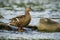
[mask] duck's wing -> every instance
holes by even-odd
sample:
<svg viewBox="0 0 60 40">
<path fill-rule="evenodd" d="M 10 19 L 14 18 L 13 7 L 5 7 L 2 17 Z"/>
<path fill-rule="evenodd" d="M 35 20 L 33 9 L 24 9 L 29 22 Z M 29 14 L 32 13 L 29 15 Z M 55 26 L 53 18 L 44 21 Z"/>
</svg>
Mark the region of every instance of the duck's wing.
<svg viewBox="0 0 60 40">
<path fill-rule="evenodd" d="M 26 16 L 24 15 L 20 16 L 18 16 L 11 19 L 10 20 L 18 18 L 22 18 Z"/>
<path fill-rule="evenodd" d="M 25 16 L 26 15 L 21 15 L 23 16 L 18 16 L 11 19 L 10 20 L 12 21 L 10 22 L 15 21 L 17 26 L 21 25 L 20 26 L 22 25 L 20 24 L 22 24 L 24 20 L 23 20 Z"/>
<path fill-rule="evenodd" d="M 15 17 L 16 18 L 22 18 L 26 16 L 24 15 Z"/>
</svg>

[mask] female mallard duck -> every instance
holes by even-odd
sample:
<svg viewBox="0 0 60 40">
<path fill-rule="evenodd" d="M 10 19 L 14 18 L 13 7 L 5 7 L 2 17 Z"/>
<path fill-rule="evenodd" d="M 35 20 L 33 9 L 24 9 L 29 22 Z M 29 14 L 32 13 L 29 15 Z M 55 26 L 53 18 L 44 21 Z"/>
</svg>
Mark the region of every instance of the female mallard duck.
<svg viewBox="0 0 60 40">
<path fill-rule="evenodd" d="M 60 23 L 59 23 L 47 18 L 43 18 L 45 19 L 40 19 L 40 22 L 38 26 L 38 30 L 41 31 L 48 31 L 49 32 L 60 31 Z"/>
<path fill-rule="evenodd" d="M 10 24 L 14 26 L 18 26 L 18 30 L 19 32 L 23 31 L 23 28 L 22 27 L 26 26 L 30 23 L 31 19 L 30 13 L 29 13 L 32 9 L 29 7 L 25 9 L 25 15 L 14 17 L 16 18 L 12 18 Z"/>
</svg>

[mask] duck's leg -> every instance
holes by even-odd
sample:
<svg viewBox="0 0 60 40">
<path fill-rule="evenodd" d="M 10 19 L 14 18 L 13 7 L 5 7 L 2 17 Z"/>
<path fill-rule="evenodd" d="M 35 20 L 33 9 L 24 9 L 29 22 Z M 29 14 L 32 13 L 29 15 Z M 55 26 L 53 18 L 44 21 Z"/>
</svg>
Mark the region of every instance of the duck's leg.
<svg viewBox="0 0 60 40">
<path fill-rule="evenodd" d="M 18 27 L 18 32 L 23 32 L 23 28 L 22 27 Z"/>
</svg>

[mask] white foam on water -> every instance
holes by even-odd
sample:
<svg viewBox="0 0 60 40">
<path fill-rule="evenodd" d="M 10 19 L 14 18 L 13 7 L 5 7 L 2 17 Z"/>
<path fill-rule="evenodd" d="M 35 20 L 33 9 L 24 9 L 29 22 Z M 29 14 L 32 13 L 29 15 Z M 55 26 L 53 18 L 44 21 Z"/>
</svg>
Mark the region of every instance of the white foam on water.
<svg viewBox="0 0 60 40">
<path fill-rule="evenodd" d="M 60 33 L 59 32 L 49 33 L 44 32 L 46 33 L 42 32 L 33 31 L 27 32 L 20 32 L 8 31 L 3 31 L 5 32 L 0 32 L 0 37 L 3 37 L 9 39 L 7 38 L 14 39 L 21 39 L 19 38 L 28 39 L 60 39 Z"/>
</svg>

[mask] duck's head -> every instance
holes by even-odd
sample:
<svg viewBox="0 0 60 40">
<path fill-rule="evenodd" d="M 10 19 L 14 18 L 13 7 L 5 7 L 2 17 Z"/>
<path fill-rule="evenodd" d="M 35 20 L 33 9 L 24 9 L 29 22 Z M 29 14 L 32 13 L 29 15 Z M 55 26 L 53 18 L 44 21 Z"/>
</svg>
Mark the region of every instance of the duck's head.
<svg viewBox="0 0 60 40">
<path fill-rule="evenodd" d="M 28 12 L 32 11 L 31 7 L 28 7 L 24 9 L 26 10 L 24 11 Z"/>
</svg>

